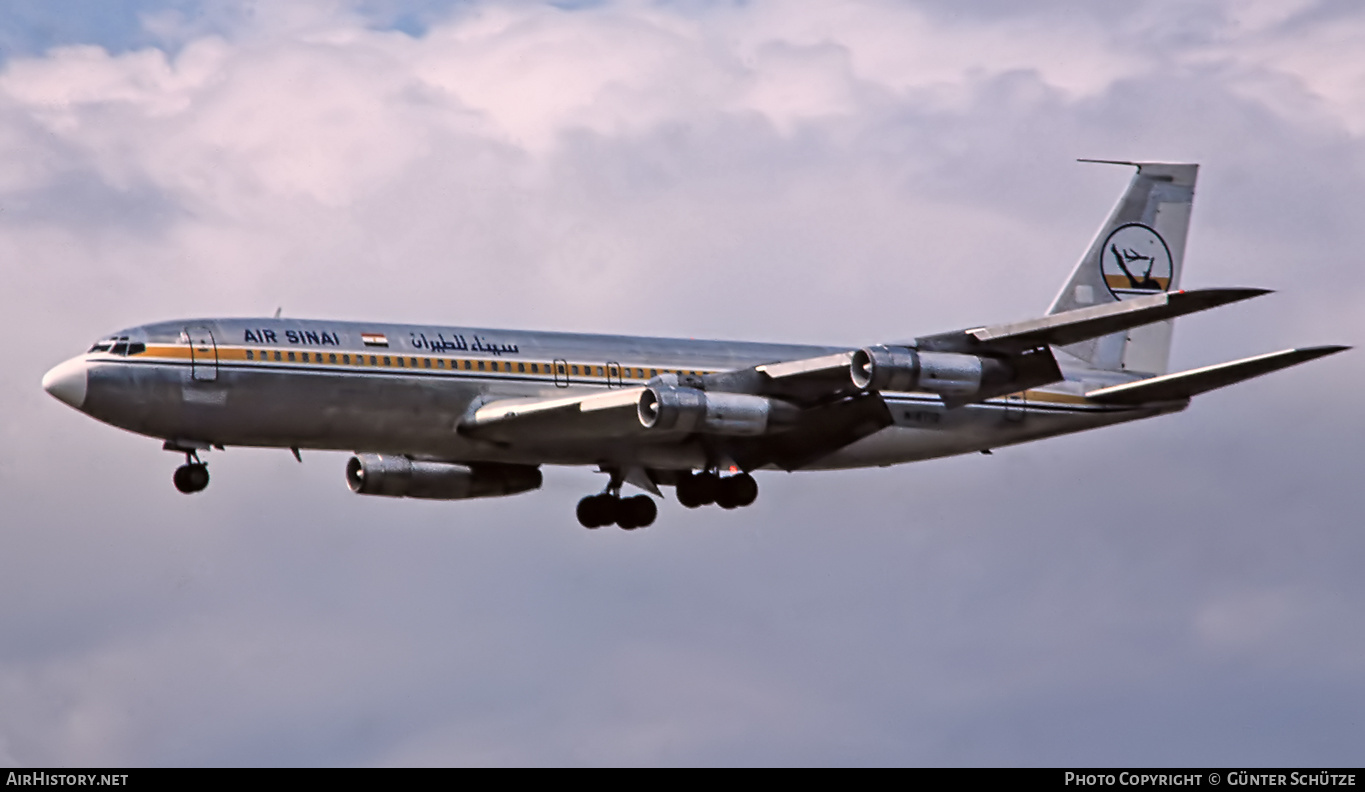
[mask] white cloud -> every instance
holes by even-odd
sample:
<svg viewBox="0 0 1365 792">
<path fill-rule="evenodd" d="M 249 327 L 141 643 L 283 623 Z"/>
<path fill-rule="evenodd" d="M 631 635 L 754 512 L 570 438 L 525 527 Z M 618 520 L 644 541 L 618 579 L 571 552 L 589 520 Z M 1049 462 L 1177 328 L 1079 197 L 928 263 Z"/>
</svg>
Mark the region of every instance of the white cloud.
<svg viewBox="0 0 1365 792">
<path fill-rule="evenodd" d="M 1127 177 L 1068 162 L 1076 156 L 1189 156 L 1206 162 L 1190 257 L 1198 283 L 1271 284 L 1286 293 L 1181 326 L 1176 355 L 1194 365 L 1299 343 L 1365 341 L 1353 211 L 1361 195 L 1360 13 L 1330 18 L 1276 4 L 1140 4 L 1132 9 L 955 11 L 898 2 L 666 5 L 622 2 L 569 11 L 535 3 L 461 5 L 419 38 L 371 28 L 345 4 L 265 5 L 210 34 L 164 14 L 152 23 L 174 52 L 75 46 L 6 61 L 0 73 L 0 310 L 14 375 L 0 380 L 1 634 L 23 637 L 0 645 L 0 763 L 735 763 L 1084 761 L 1093 747 L 1148 764 L 1186 755 L 1117 727 L 1071 736 L 1069 707 L 1139 711 L 1151 690 L 1199 690 L 1232 657 L 1258 656 L 1285 638 L 1312 649 L 1255 666 L 1255 689 L 1321 678 L 1358 705 L 1358 574 L 1340 563 L 1358 554 L 1356 369 L 1337 358 L 1217 396 L 1179 417 L 974 459 L 839 476 L 771 477 L 755 511 L 714 516 L 665 507 L 660 525 L 640 535 L 585 534 L 570 526 L 572 500 L 601 482 L 586 472 L 550 471 L 547 491 L 491 504 L 378 503 L 343 492 L 337 458 L 235 450 L 214 457 L 215 487 L 196 500 L 169 491 L 170 460 L 152 442 L 93 425 L 38 391 L 40 372 L 113 327 L 179 315 L 271 312 L 601 331 L 864 342 L 1024 316 L 1045 305 Z M 1352 728 L 1326 719 L 1319 754 L 1271 735 L 1226 755 L 1240 761 L 1339 759 L 1330 737 Z M 1107 465 L 1146 471 L 1154 497 L 1139 497 L 1103 475 Z"/>
</svg>

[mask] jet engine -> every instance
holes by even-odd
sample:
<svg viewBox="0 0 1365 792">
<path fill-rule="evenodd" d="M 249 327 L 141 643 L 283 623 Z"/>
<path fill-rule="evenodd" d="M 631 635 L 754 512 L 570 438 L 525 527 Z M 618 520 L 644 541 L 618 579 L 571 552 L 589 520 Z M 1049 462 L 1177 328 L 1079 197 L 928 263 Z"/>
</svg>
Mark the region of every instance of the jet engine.
<svg viewBox="0 0 1365 792">
<path fill-rule="evenodd" d="M 648 429 L 663 431 L 696 432 L 721 435 L 742 436 L 762 435 L 771 429 L 790 423 L 798 411 L 796 407 L 785 402 L 754 395 L 723 392 L 708 392 L 693 388 L 653 384 L 642 393 L 637 410 L 640 423 Z"/>
<path fill-rule="evenodd" d="M 350 489 L 359 494 L 446 500 L 506 496 L 537 489 L 542 485 L 542 474 L 536 466 L 493 464 L 466 465 L 413 460 L 405 456 L 374 454 L 360 454 L 349 459 L 346 470 L 346 480 Z"/>
<path fill-rule="evenodd" d="M 874 346 L 859 350 L 853 354 L 850 370 L 853 384 L 862 390 L 925 391 L 948 397 L 967 397 L 1009 382 L 1015 376 L 1011 366 L 997 359 L 965 354 L 941 352 L 923 352 L 907 347 Z"/>
</svg>

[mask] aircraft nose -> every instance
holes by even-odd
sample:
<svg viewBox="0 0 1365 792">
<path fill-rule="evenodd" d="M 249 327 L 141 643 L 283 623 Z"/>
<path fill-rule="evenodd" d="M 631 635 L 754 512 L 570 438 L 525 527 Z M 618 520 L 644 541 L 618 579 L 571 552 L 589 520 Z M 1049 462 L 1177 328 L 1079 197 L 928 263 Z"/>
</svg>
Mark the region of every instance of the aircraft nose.
<svg viewBox="0 0 1365 792">
<path fill-rule="evenodd" d="M 78 410 L 82 408 L 86 398 L 88 382 L 86 362 L 79 358 L 73 358 L 58 365 L 46 373 L 42 380 L 42 388 L 54 397 Z"/>
</svg>

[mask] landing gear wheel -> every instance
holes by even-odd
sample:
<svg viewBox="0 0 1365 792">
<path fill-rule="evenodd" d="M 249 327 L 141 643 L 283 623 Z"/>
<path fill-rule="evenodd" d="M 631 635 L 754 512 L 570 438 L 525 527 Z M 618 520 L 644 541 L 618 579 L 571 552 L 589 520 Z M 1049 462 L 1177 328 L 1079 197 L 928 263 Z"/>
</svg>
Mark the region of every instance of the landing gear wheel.
<svg viewBox="0 0 1365 792">
<path fill-rule="evenodd" d="M 640 495 L 620 500 L 618 503 L 616 523 L 624 530 L 633 530 L 651 525 L 657 517 L 657 506 L 653 499 L 644 495 Z"/>
<path fill-rule="evenodd" d="M 739 507 L 739 494 L 733 485 L 734 477 L 722 479 L 718 482 L 715 501 L 716 505 L 723 509 L 730 510 Z"/>
<path fill-rule="evenodd" d="M 178 491 L 185 494 L 191 494 L 201 491 L 206 488 L 209 482 L 209 475 L 206 464 L 201 463 L 190 463 L 177 468 L 173 476 L 173 483 Z"/>
<path fill-rule="evenodd" d="M 694 509 L 704 505 L 697 488 L 694 475 L 689 472 L 679 477 L 676 486 L 676 495 L 680 504 L 686 508 Z"/>
<path fill-rule="evenodd" d="M 714 474 L 707 472 L 689 473 L 679 478 L 677 485 L 677 496 L 680 503 L 687 508 L 695 508 L 715 502 L 720 479 Z"/>
<path fill-rule="evenodd" d="M 757 482 L 749 473 L 742 473 L 723 480 L 723 489 L 727 491 L 727 498 L 737 507 L 743 507 L 751 505 L 756 499 L 758 492 Z"/>
<path fill-rule="evenodd" d="M 589 529 L 594 529 L 617 522 L 619 509 L 619 499 L 605 493 L 585 497 L 579 501 L 576 512 L 580 524 Z"/>
</svg>

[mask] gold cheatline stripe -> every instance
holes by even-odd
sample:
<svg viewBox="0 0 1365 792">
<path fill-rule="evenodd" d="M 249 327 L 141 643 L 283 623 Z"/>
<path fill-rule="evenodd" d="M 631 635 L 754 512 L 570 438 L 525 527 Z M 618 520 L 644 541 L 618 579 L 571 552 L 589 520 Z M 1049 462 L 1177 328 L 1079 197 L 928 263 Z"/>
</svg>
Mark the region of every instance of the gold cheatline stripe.
<svg viewBox="0 0 1365 792">
<path fill-rule="evenodd" d="M 1105 274 L 1105 280 L 1108 286 L 1113 289 L 1135 289 L 1127 277 L 1122 275 Z M 1152 280 L 1159 285 L 1160 290 L 1167 290 L 1170 281 L 1170 277 L 1153 277 Z M 1143 289 L 1143 291 L 1154 291 L 1156 290 Z"/>
<path fill-rule="evenodd" d="M 464 358 L 457 359 L 393 353 L 381 354 L 373 350 L 336 352 L 300 349 L 225 347 L 219 346 L 216 351 L 217 361 L 260 363 L 305 364 L 299 356 L 309 354 L 306 364 L 351 368 L 379 368 L 438 372 L 511 373 L 533 376 L 549 376 L 554 374 L 554 364 L 535 361 Z M 619 379 L 644 380 L 659 373 L 706 375 L 711 371 L 619 365 Z M 177 360 L 193 360 L 192 351 L 188 345 L 148 345 L 146 351 L 135 356 L 141 358 L 163 358 Z M 566 362 L 564 376 L 607 379 L 605 365 Z M 406 365 L 370 364 L 364 361 L 364 356 L 404 360 Z M 533 363 L 541 368 L 540 372 L 514 371 L 513 364 L 530 367 Z M 203 352 L 204 362 L 208 363 L 213 352 Z M 351 356 L 354 360 L 348 365 L 341 356 Z M 255 353 L 252 360 L 245 357 L 248 351 Z M 282 356 L 278 362 L 272 358 L 276 352 Z M 295 353 L 295 360 L 288 360 L 288 353 Z M 581 373 L 572 373 L 572 367 L 577 367 Z M 338 357 L 335 363 L 329 358 L 334 355 Z M 330 356 L 326 361 L 322 359 L 323 354 Z"/>
</svg>

